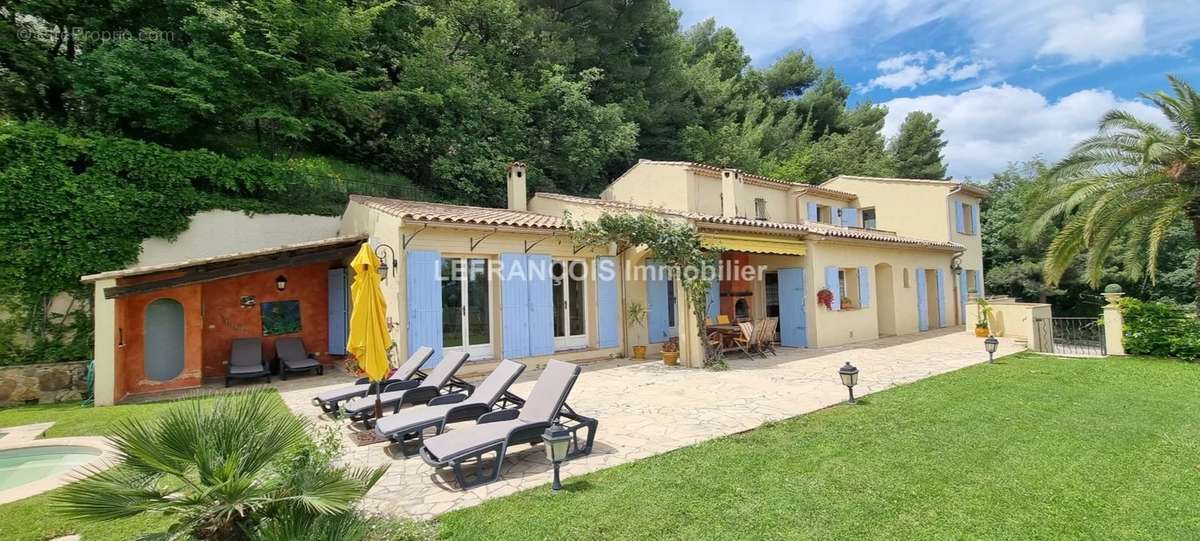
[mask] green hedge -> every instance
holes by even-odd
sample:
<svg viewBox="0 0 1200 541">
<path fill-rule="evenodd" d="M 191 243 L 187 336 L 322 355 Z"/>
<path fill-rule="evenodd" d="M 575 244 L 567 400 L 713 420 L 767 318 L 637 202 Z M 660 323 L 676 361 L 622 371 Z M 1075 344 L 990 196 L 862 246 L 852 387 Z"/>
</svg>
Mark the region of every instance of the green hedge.
<svg viewBox="0 0 1200 541">
<path fill-rule="evenodd" d="M 1124 321 L 1124 347 L 1128 353 L 1145 355 L 1174 357 L 1189 361 L 1200 360 L 1200 321 L 1189 311 L 1175 304 L 1143 301 L 1131 298 L 1126 298 L 1121 301 L 1122 313 Z"/>
</svg>

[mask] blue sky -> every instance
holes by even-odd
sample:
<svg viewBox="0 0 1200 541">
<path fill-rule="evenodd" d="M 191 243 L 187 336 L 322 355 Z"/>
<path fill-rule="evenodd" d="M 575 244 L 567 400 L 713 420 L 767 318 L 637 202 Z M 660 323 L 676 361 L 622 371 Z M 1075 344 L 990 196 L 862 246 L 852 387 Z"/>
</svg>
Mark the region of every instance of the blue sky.
<svg viewBox="0 0 1200 541">
<path fill-rule="evenodd" d="M 1002 1 L 966 0 L 951 2 L 935 0 L 671 0 L 686 27 L 712 16 L 719 25 L 734 28 L 756 66 L 765 66 L 789 50 L 802 49 L 814 55 L 820 65 L 833 67 L 855 90 L 852 102 L 868 100 L 889 106 L 885 135 L 893 135 L 906 114 L 914 109 L 931 112 L 938 118 L 949 144 L 945 152 L 952 176 L 985 180 L 1009 163 L 1040 155 L 1051 160 L 1063 157 L 1073 143 L 1094 132 L 1096 121 L 1106 111 L 1118 107 L 1150 120 L 1163 123 L 1162 116 L 1138 97 L 1139 92 L 1165 89 L 1167 72 L 1177 74 L 1200 85 L 1200 14 L 1195 1 L 1015 0 Z"/>
</svg>

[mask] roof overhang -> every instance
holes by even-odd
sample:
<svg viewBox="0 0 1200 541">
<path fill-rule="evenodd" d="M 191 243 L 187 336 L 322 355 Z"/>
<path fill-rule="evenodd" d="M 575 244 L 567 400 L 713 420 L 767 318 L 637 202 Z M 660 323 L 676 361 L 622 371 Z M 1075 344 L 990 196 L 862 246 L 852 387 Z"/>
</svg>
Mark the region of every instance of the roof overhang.
<svg viewBox="0 0 1200 541">
<path fill-rule="evenodd" d="M 806 246 L 798 237 L 793 239 L 728 233 L 702 233 L 700 237 L 701 245 L 706 248 L 719 248 L 730 251 L 769 254 L 802 256 L 806 254 Z"/>
</svg>

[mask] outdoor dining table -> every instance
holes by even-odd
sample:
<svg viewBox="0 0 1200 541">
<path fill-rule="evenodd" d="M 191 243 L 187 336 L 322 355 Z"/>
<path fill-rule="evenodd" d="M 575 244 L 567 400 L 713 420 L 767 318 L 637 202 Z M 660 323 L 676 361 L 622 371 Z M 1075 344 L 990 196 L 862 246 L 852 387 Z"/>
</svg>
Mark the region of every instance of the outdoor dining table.
<svg viewBox="0 0 1200 541">
<path fill-rule="evenodd" d="M 707 326 L 708 332 L 718 332 L 721 334 L 722 352 L 725 352 L 737 350 L 737 348 L 731 344 L 732 339 L 742 335 L 742 330 L 738 324 L 713 324 Z"/>
</svg>

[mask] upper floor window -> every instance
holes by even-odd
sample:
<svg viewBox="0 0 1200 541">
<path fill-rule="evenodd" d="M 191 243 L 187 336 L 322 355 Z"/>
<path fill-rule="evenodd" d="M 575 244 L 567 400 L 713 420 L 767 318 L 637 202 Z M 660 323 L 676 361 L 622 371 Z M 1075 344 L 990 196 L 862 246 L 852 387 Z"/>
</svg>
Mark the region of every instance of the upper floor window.
<svg viewBox="0 0 1200 541">
<path fill-rule="evenodd" d="M 862 218 L 862 227 L 868 229 L 877 229 L 876 214 L 876 210 L 873 208 L 866 208 L 861 210 Z"/>
<path fill-rule="evenodd" d="M 961 233 L 969 235 L 972 235 L 976 233 L 975 228 L 976 219 L 975 214 L 975 205 L 968 203 L 960 203 L 961 215 Z"/>
<path fill-rule="evenodd" d="M 755 219 L 760 220 L 766 220 L 768 219 L 767 215 L 766 200 L 762 198 L 756 198 L 754 201 Z"/>
</svg>

